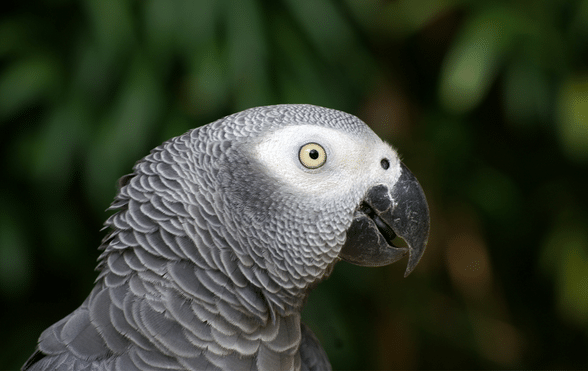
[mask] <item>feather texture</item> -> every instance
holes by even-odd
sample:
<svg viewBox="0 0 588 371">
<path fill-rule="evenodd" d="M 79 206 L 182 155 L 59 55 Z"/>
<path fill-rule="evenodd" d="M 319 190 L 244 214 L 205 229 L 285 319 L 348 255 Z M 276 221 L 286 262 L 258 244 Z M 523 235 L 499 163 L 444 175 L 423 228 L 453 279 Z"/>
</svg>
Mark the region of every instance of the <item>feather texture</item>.
<svg viewBox="0 0 588 371">
<path fill-rule="evenodd" d="M 78 309 L 46 330 L 40 337 L 38 351 L 22 369 L 31 371 L 47 370 L 330 370 L 328 359 L 311 331 L 300 322 L 300 312 L 310 288 L 329 274 L 345 239 L 345 233 L 363 191 L 358 189 L 336 198 L 321 199 L 319 195 L 297 194 L 275 174 L 269 173 L 256 158 L 254 146 L 264 140 L 264 135 L 284 127 L 305 124 L 335 129 L 358 138 L 374 135 L 359 119 L 341 112 L 307 105 L 285 105 L 256 108 L 235 114 L 167 141 L 135 165 L 133 173 L 120 180 L 121 189 L 109 209 L 117 211 L 106 222 L 112 233 L 104 239 L 99 265 L 100 274 L 92 293 Z"/>
</svg>

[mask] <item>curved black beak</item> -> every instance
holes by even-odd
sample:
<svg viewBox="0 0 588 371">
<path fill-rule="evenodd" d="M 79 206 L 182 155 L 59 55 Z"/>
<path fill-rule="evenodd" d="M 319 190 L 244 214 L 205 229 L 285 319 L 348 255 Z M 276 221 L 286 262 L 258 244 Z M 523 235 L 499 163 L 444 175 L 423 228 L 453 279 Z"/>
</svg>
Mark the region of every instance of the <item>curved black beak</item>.
<svg viewBox="0 0 588 371">
<path fill-rule="evenodd" d="M 339 255 L 342 259 L 354 264 L 365 266 L 382 266 L 390 264 L 400 259 L 408 253 L 409 259 L 404 277 L 408 276 L 416 266 L 423 254 L 427 243 L 429 231 L 429 210 L 423 190 L 416 178 L 405 165 L 401 163 L 401 176 L 391 189 L 387 185 L 381 184 L 376 185 L 369 189 L 364 200 L 355 212 L 354 219 L 350 227 L 347 231 L 347 239 Z M 409 247 L 395 247 L 391 241 L 397 236 L 401 237 Z"/>
</svg>

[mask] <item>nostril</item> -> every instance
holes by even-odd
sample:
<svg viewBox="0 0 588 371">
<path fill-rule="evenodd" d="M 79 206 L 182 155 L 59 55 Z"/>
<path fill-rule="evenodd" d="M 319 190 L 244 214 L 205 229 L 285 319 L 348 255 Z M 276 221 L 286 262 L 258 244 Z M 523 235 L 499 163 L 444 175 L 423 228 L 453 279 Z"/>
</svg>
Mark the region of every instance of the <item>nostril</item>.
<svg viewBox="0 0 588 371">
<path fill-rule="evenodd" d="M 390 164 L 388 159 L 384 158 L 381 161 L 381 165 L 384 170 L 387 170 L 389 168 Z"/>
<path fill-rule="evenodd" d="M 375 214 L 374 210 L 367 204 L 368 203 L 363 202 L 360 205 L 360 206 L 359 210 L 368 216 L 368 217 L 373 218 L 373 217 Z"/>
</svg>

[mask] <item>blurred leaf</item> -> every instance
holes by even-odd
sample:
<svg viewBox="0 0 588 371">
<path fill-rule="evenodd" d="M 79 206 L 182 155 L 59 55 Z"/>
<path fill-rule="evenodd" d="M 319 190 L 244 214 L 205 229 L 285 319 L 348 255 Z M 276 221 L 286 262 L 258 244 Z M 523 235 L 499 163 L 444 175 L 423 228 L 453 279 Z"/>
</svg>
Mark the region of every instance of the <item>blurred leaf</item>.
<svg viewBox="0 0 588 371">
<path fill-rule="evenodd" d="M 236 93 L 236 99 L 235 106 L 238 111 L 250 107 L 272 103 L 270 89 L 267 58 L 268 58 L 267 41 L 262 26 L 263 25 L 261 11 L 257 0 L 230 0 L 227 9 L 228 58 L 233 87 Z"/>
<path fill-rule="evenodd" d="M 379 23 L 385 32 L 397 37 L 405 37 L 416 32 L 424 27 L 430 21 L 436 17 L 441 13 L 450 9 L 461 1 L 456 0 L 396 0 L 398 1 L 388 2 L 381 10 L 379 16 Z"/>
<path fill-rule="evenodd" d="M 453 284 L 469 302 L 488 303 L 493 294 L 494 277 L 495 273 L 486 240 L 481 232 L 476 212 L 467 208 L 454 206 L 455 210 L 447 214 L 449 226 L 447 240 L 447 245 L 444 251 L 447 269 Z"/>
<path fill-rule="evenodd" d="M 341 8 L 336 6 L 332 0 L 286 0 L 287 4 L 291 10 L 297 22 L 316 50 L 311 51 L 311 57 L 317 59 L 319 58 L 328 62 L 329 71 L 338 75 L 336 81 L 340 83 L 347 81 L 356 85 L 352 89 L 362 85 L 372 76 L 377 67 L 366 49 L 360 44 L 359 39 L 351 24 L 341 12 Z M 342 87 L 334 87 L 329 90 L 331 94 Z M 274 29 L 281 30 L 281 24 L 276 24 Z"/>
<path fill-rule="evenodd" d="M 60 202 L 54 195 L 54 205 L 60 205 L 60 207 L 51 207 L 46 213 L 47 217 L 40 222 L 43 224 L 38 227 L 43 229 L 48 241 L 47 246 L 47 253 L 48 259 L 52 262 L 58 262 L 70 269 L 74 269 L 87 266 L 84 262 L 91 261 L 92 265 L 95 260 L 95 256 L 87 254 L 88 249 L 96 248 L 99 246 L 80 246 L 79 242 L 87 240 L 87 236 L 83 234 L 84 228 L 79 216 L 74 208 L 74 203 L 68 200 Z M 84 273 L 91 274 L 91 272 L 85 272 Z"/>
<path fill-rule="evenodd" d="M 575 230 L 569 238 L 569 241 L 563 252 L 562 270 L 559 276 L 559 285 L 558 289 L 559 303 L 559 308 L 565 318 L 571 321 L 584 326 L 588 325 L 588 237 L 585 230 Z"/>
<path fill-rule="evenodd" d="M 331 0 L 286 0 L 287 3 L 300 25 L 316 47 L 319 52 L 321 57 L 329 61 L 333 61 L 342 57 L 350 44 L 355 42 L 355 38 L 352 30 L 339 11 L 334 5 Z"/>
<path fill-rule="evenodd" d="M 588 74 L 581 76 L 575 76 L 569 79 L 562 85 L 559 92 L 558 107 L 558 119 L 559 138 L 564 151 L 569 158 L 575 160 L 588 161 Z"/>
<path fill-rule="evenodd" d="M 479 105 L 494 81 L 505 58 L 513 46 L 518 33 L 518 26 L 527 21 L 508 7 L 490 7 L 482 10 L 467 20 L 457 39 L 445 58 L 440 77 L 439 90 L 440 100 L 446 109 L 459 113 L 465 113 Z"/>
<path fill-rule="evenodd" d="M 11 18 L 5 19 L 0 22 L 0 56 L 4 57 L 5 55 L 13 53 L 27 46 L 30 42 L 29 37 L 30 37 L 29 32 L 32 20 L 27 17 L 13 17 Z"/>
<path fill-rule="evenodd" d="M 86 99 L 88 103 L 95 105 L 103 105 L 112 98 L 110 95 L 112 90 L 119 81 L 118 76 L 124 68 L 124 65 L 112 60 L 95 44 L 83 39 L 77 46 L 77 60 L 72 75 L 72 90 L 80 96 L 76 99 Z"/>
<path fill-rule="evenodd" d="M 227 15 L 225 12 L 229 11 L 229 0 L 181 0 L 177 2 L 176 15 L 176 38 L 179 51 L 185 51 L 188 58 L 192 58 L 193 54 L 199 52 L 198 48 L 202 45 L 207 45 L 219 37 L 218 33 L 226 19 Z M 254 28 L 258 25 L 252 25 Z"/>
<path fill-rule="evenodd" d="M 576 215 L 569 215 L 565 214 L 560 221 L 548 235 L 543 244 L 540 259 L 540 266 L 543 272 L 555 278 L 556 286 L 557 306 L 562 317 L 569 322 L 585 326 L 588 325 L 588 234 L 585 227 L 581 222 L 586 220 Z"/>
<path fill-rule="evenodd" d="M 111 200 L 115 190 L 116 179 L 131 171 L 130 165 L 147 154 L 147 144 L 161 118 L 161 108 L 165 98 L 161 96 L 162 90 L 147 60 L 138 54 L 132 65 L 126 81 L 122 87 L 114 105 L 109 110 L 101 120 L 101 127 L 92 147 L 89 151 L 86 182 L 88 198 L 94 203 L 95 210 L 104 210 Z"/>
<path fill-rule="evenodd" d="M 130 1 L 126 0 L 83 0 L 93 29 L 93 35 L 101 48 L 102 52 L 112 57 L 120 56 L 120 54 L 128 52 L 129 45 L 134 41 L 134 34 L 133 30 L 134 24 L 134 18 L 132 15 Z"/>
<path fill-rule="evenodd" d="M 578 4 L 577 8 L 574 10 L 573 19 L 570 23 L 572 30 L 577 33 L 579 37 L 579 41 L 585 45 L 579 45 L 579 47 L 586 48 L 585 41 L 588 36 L 588 0 L 581 0 Z"/>
<path fill-rule="evenodd" d="M 228 76 L 228 67 L 225 54 L 219 49 L 219 45 L 211 43 L 208 47 L 202 47 L 203 53 L 194 56 L 193 64 L 189 75 L 185 82 L 187 86 L 187 93 L 186 112 L 193 112 L 194 116 L 200 117 L 212 114 L 220 109 L 230 99 L 230 86 Z"/>
<path fill-rule="evenodd" d="M 85 146 L 90 138 L 90 114 L 84 102 L 73 96 L 69 101 L 65 101 L 61 106 L 57 106 L 49 115 L 42 128 L 38 133 L 38 140 L 31 171 L 36 180 L 44 185 L 44 188 L 49 189 L 53 192 L 57 189 L 64 190 L 67 183 L 71 181 L 74 163 L 74 155 Z"/>
<path fill-rule="evenodd" d="M 183 14 L 178 14 L 179 3 L 187 3 L 182 1 L 152 0 L 145 0 L 144 15 L 145 28 L 147 40 L 150 45 L 149 49 L 157 51 L 155 57 L 160 58 L 165 57 L 169 57 L 173 48 L 176 35 L 179 31 L 178 29 L 182 22 L 178 22 L 178 16 Z M 191 3 L 197 4 L 197 0 Z"/>
<path fill-rule="evenodd" d="M 522 129 L 534 123 L 540 122 L 545 123 L 551 119 L 550 115 L 552 107 L 550 105 L 551 94 L 547 74 L 531 62 L 520 60 L 510 64 L 507 68 L 504 80 L 504 102 L 505 112 L 510 123 Z"/>
<path fill-rule="evenodd" d="M 279 62 L 282 67 L 277 71 L 279 82 L 280 91 L 285 102 L 300 102 L 320 104 L 327 106 L 333 106 L 333 95 L 338 92 L 330 92 L 325 83 L 325 76 L 321 75 L 319 68 L 320 64 L 318 60 L 313 57 L 312 51 L 301 39 L 296 32 L 294 25 L 291 24 L 287 18 L 278 15 L 272 20 L 271 27 L 281 30 L 279 35 L 273 35 L 276 46 Z"/>
<path fill-rule="evenodd" d="M 470 311 L 471 320 L 480 352 L 487 358 L 505 367 L 512 368 L 520 364 L 523 354 L 523 338 L 519 330 L 508 322 L 488 317 L 476 311 Z"/>
<path fill-rule="evenodd" d="M 499 223 L 505 228 L 516 227 L 516 222 L 520 217 L 522 208 L 521 197 L 516 185 L 513 180 L 499 170 L 485 167 L 479 167 L 472 176 L 471 182 L 468 187 L 471 197 L 478 206 L 489 216 Z"/>
<path fill-rule="evenodd" d="M 4 119 L 15 114 L 19 111 L 32 104 L 55 93 L 56 86 L 60 78 L 60 71 L 53 60 L 45 56 L 37 56 L 15 62 L 6 69 L 0 76 L 0 118 Z"/>
<path fill-rule="evenodd" d="M 24 294 L 31 282 L 32 274 L 29 254 L 29 250 L 24 233 L 14 214 L 10 212 L 7 204 L 2 201 L 2 208 L 3 212 L 0 216 L 0 290 L 4 295 L 13 296 L 18 296 Z"/>
<path fill-rule="evenodd" d="M 154 57 L 159 59 L 171 57 L 173 52 L 177 51 L 189 59 L 199 52 L 198 48 L 203 45 L 208 45 L 213 42 L 218 29 L 219 17 L 226 1 L 196 0 L 178 0 L 174 1 L 160 0 L 151 0 L 145 3 L 145 29 L 150 45 L 149 50 L 156 51 Z"/>
<path fill-rule="evenodd" d="M 361 23 L 362 27 L 369 30 L 373 28 L 374 24 L 373 20 L 381 13 L 382 6 L 383 5 L 376 1 L 354 0 L 343 0 L 352 16 L 357 22 Z"/>
<path fill-rule="evenodd" d="M 467 124 L 461 117 L 449 116 L 437 111 L 423 117 L 423 125 L 427 125 L 435 152 L 435 157 L 440 158 L 440 163 L 445 164 L 451 169 L 462 174 L 470 169 L 470 165 L 467 159 L 471 158 L 475 143 L 472 126 Z M 449 183 L 460 182 L 461 179 L 449 177 Z M 444 174 L 445 177 L 452 174 Z"/>
</svg>

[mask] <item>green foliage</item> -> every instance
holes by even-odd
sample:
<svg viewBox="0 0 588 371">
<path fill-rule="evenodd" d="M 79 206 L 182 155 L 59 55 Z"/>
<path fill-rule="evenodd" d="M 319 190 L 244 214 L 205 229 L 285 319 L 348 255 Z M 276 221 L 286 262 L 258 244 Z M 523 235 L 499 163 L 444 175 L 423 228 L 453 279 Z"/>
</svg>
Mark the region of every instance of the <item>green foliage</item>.
<svg viewBox="0 0 588 371">
<path fill-rule="evenodd" d="M 565 210 L 547 235 L 544 241 L 540 258 L 540 266 L 545 274 L 550 277 L 554 277 L 557 286 L 556 299 L 557 308 L 564 321 L 574 326 L 588 327 L 588 233 L 585 226 L 587 221 L 584 215 L 573 215 L 573 211 Z"/>
<path fill-rule="evenodd" d="M 572 159 L 584 162 L 588 161 L 588 75 L 585 71 L 583 76 L 573 76 L 569 80 L 564 82 L 559 94 L 559 104 L 558 108 L 559 118 L 558 124 L 560 141 L 563 144 L 565 153 Z"/>
<path fill-rule="evenodd" d="M 588 364 L 588 235 L 586 231 L 588 204 L 588 0 L 493 1 L 487 0 L 280 0 L 41 0 L 25 2 L 9 1 L 0 18 L 0 149 L 2 178 L 0 200 L 0 327 L 2 331 L 0 368 L 18 368 L 32 352 L 39 333 L 79 305 L 92 285 L 98 244 L 105 233 L 99 231 L 120 176 L 131 171 L 133 163 L 164 140 L 238 110 L 254 106 L 281 103 L 311 103 L 355 113 L 400 150 L 403 160 L 422 182 L 432 210 L 430 245 L 421 263 L 408 279 L 402 279 L 402 264 L 372 270 L 339 263 L 332 277 L 311 294 L 304 316 L 326 348 L 336 369 L 586 368 Z"/>
</svg>

